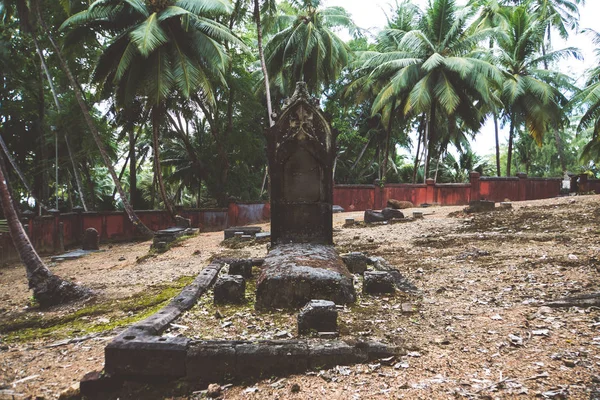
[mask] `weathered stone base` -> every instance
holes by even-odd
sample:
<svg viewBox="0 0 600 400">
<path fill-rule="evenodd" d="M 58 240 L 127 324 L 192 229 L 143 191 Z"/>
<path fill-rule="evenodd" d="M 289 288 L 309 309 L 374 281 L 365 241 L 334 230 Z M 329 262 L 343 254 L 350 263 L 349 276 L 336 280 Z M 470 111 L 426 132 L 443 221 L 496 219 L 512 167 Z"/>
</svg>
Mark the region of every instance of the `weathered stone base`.
<svg viewBox="0 0 600 400">
<path fill-rule="evenodd" d="M 335 340 L 306 340 L 264 341 L 253 342 L 247 341 L 193 341 L 186 338 L 166 338 L 155 336 L 145 337 L 128 340 L 120 335 L 105 350 L 106 361 L 105 371 L 113 377 L 136 379 L 143 379 L 155 377 L 178 379 L 182 378 L 197 382 L 207 383 L 270 376 L 283 376 L 318 368 L 329 368 L 338 365 L 346 365 L 365 362 L 400 354 L 403 350 L 377 342 L 360 342 L 353 344 Z"/>
<path fill-rule="evenodd" d="M 312 299 L 319 299 L 330 300 L 337 304 L 345 304 L 355 302 L 356 296 L 351 275 L 333 246 L 314 244 L 285 244 L 274 247 L 265 259 L 262 272 L 257 281 L 256 304 L 256 309 L 268 309 L 281 308 L 286 309 L 302 307 Z"/>
</svg>

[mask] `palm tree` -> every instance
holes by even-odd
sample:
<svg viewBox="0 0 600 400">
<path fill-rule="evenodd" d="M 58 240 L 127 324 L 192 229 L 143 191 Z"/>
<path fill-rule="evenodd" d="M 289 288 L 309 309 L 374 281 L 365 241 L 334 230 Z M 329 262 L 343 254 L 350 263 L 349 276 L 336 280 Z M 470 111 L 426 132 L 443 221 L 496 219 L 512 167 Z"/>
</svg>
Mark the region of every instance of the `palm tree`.
<svg viewBox="0 0 600 400">
<path fill-rule="evenodd" d="M 478 16 L 472 23 L 470 29 L 477 31 L 478 30 L 496 28 L 503 30 L 508 29 L 507 11 L 510 9 L 502 5 L 499 0 L 471 0 L 468 5 L 478 9 Z M 491 113 L 493 118 L 494 126 L 496 150 L 496 170 L 497 176 L 501 176 L 500 151 L 498 117 L 499 109 L 500 104 L 489 104 Z M 490 37 L 489 45 L 490 50 L 494 47 L 494 37 Z"/>
<path fill-rule="evenodd" d="M 198 93 L 204 102 L 214 104 L 213 79 L 225 85 L 224 71 L 229 60 L 222 43 L 228 41 L 243 47 L 242 43 L 225 26 L 208 17 L 230 13 L 232 9 L 228 1 L 212 0 L 142 1 L 130 0 L 97 0 L 86 10 L 72 16 L 63 24 L 62 29 L 87 26 L 95 30 L 116 34 L 101 56 L 94 71 L 94 81 L 102 85 L 105 93 L 114 94 L 118 106 L 128 108 L 137 96 L 143 97 L 150 112 L 153 130 L 154 166 L 159 188 L 166 207 L 173 218 L 175 213 L 165 189 L 160 164 L 160 149 L 159 138 L 166 111 L 166 99 L 176 92 L 187 98 Z"/>
<path fill-rule="evenodd" d="M 265 48 L 265 52 L 268 75 L 283 83 L 284 94 L 291 94 L 296 81 L 305 81 L 310 92 L 315 93 L 325 85 L 332 83 L 339 75 L 342 69 L 348 62 L 349 47 L 332 31 L 338 28 L 345 28 L 357 36 L 359 32 L 346 10 L 341 7 L 321 7 L 321 0 L 294 0 L 290 2 L 297 12 L 290 25 L 270 38 Z"/>
<path fill-rule="evenodd" d="M 584 89 L 575 95 L 571 101 L 572 105 L 584 105 L 586 109 L 578 124 L 577 131 L 580 132 L 587 130 L 591 130 L 591 140 L 583 147 L 581 156 L 583 160 L 596 160 L 600 159 L 600 63 L 587 72 L 587 81 Z M 593 43 L 596 47 L 595 54 L 597 58 L 597 62 L 600 62 L 600 33 L 591 29 L 585 31 L 591 36 Z"/>
<path fill-rule="evenodd" d="M 82 114 L 102 157 L 104 163 L 107 168 L 120 195 L 125 209 L 133 225 L 145 236 L 152 236 L 153 232 L 146 227 L 137 216 L 129 203 L 121 186 L 103 141 L 92 119 L 89 108 L 85 100 L 79 84 L 75 78 L 60 48 L 54 39 L 51 30 L 49 30 L 42 16 L 38 2 L 34 0 L 30 0 L 30 4 L 40 26 L 45 32 L 46 37 L 48 38 L 63 70 L 73 90 Z M 20 18 L 30 21 L 30 10 L 26 3 L 22 0 L 18 0 L 17 5 L 19 6 Z"/>
<path fill-rule="evenodd" d="M 7 220 L 10 235 L 22 261 L 25 266 L 30 289 L 32 289 L 34 298 L 42 307 L 46 307 L 84 298 L 92 296 L 92 292 L 88 289 L 65 280 L 53 274 L 44 264 L 32 245 L 19 219 L 12 200 L 2 168 L 0 168 L 0 202 L 4 216 Z"/>
<path fill-rule="evenodd" d="M 480 106 L 495 101 L 491 89 L 500 79 L 500 73 L 494 66 L 481 58 L 475 46 L 493 33 L 489 28 L 470 33 L 466 28 L 466 22 L 471 14 L 469 9 L 459 9 L 453 0 L 434 0 L 417 23 L 416 28 L 407 31 L 403 29 L 389 29 L 384 32 L 388 46 L 380 51 L 361 55 L 366 59 L 362 68 L 369 73 L 363 84 L 364 88 L 374 86 L 377 94 L 373 106 L 373 112 L 393 113 L 397 108 L 404 117 L 425 115 L 425 133 L 423 142 L 427 149 L 425 177 L 428 177 L 429 159 L 446 134 L 456 135 L 458 120 L 467 129 L 477 131 L 482 124 L 484 114 Z"/>
<path fill-rule="evenodd" d="M 510 176 L 511 170 L 513 143 L 515 132 L 521 125 L 525 125 L 528 132 L 541 146 L 543 136 L 547 131 L 549 127 L 557 128 L 564 123 L 566 118 L 562 107 L 568 102 L 558 87 L 574 89 L 567 76 L 558 72 L 550 71 L 538 67 L 545 62 L 552 61 L 571 56 L 579 57 L 576 49 L 569 48 L 540 55 L 537 51 L 543 38 L 546 25 L 541 21 L 526 6 L 517 6 L 511 10 L 509 17 L 509 28 L 505 35 L 499 37 L 496 59 L 496 64 L 500 66 L 506 75 L 503 85 L 502 96 L 506 116 L 510 121 L 507 167 L 507 176 Z"/>
</svg>

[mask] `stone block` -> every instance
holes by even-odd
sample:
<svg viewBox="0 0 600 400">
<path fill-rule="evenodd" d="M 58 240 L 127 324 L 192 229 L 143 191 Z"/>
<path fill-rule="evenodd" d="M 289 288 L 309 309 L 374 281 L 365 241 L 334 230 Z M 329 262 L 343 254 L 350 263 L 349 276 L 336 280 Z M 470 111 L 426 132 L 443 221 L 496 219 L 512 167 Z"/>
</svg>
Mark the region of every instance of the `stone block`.
<svg viewBox="0 0 600 400">
<path fill-rule="evenodd" d="M 238 232 L 243 232 L 244 235 L 254 235 L 262 231 L 262 228 L 257 226 L 244 226 L 240 227 L 231 227 L 224 230 L 224 239 L 226 239 L 233 238 L 235 233 Z"/>
<path fill-rule="evenodd" d="M 138 376 L 178 378 L 186 375 L 186 351 L 190 339 L 175 337 L 120 335 L 105 347 L 105 371 L 109 374 L 121 376 Z"/>
<path fill-rule="evenodd" d="M 219 277 L 214 287 L 214 300 L 215 304 L 227 304 L 231 303 L 238 304 L 245 302 L 245 281 L 243 277 L 239 275 L 225 275 Z"/>
<path fill-rule="evenodd" d="M 86 228 L 83 239 L 82 248 L 84 250 L 99 250 L 99 235 L 98 231 L 94 228 Z"/>
<path fill-rule="evenodd" d="M 351 226 L 355 224 L 355 219 L 353 218 L 346 218 L 345 221 L 344 226 Z"/>
<path fill-rule="evenodd" d="M 483 200 L 476 200 L 470 202 L 467 211 L 476 213 L 479 212 L 485 212 L 494 211 L 495 207 L 495 202 L 491 201 Z"/>
<path fill-rule="evenodd" d="M 235 342 L 225 341 L 211 341 L 209 342 L 200 342 L 192 343 L 187 351 L 186 366 L 186 378 L 191 380 L 198 381 L 205 383 L 218 382 L 223 382 L 234 375 L 236 359 Z"/>
<path fill-rule="evenodd" d="M 419 211 L 414 211 L 413 214 L 413 218 L 416 219 L 422 219 L 424 216 L 423 212 Z"/>
<path fill-rule="evenodd" d="M 97 371 L 92 371 L 85 374 L 81 380 L 79 385 L 80 395 L 86 397 L 96 396 L 101 393 L 111 392 L 118 389 L 122 384 L 122 379 L 114 377 L 103 372 Z"/>
<path fill-rule="evenodd" d="M 332 213 L 341 213 L 345 211 L 344 208 L 338 205 L 333 205 L 332 208 Z"/>
<path fill-rule="evenodd" d="M 398 219 L 403 219 L 404 215 L 400 210 L 391 208 L 384 208 L 381 213 L 385 219 L 385 220 Z"/>
<path fill-rule="evenodd" d="M 326 300 L 310 300 L 300 311 L 297 317 L 298 327 L 298 334 L 301 335 L 309 334 L 312 332 L 338 332 L 337 321 L 338 314 L 334 302 Z"/>
<path fill-rule="evenodd" d="M 305 342 L 297 341 L 262 341 L 264 342 L 241 344 L 236 346 L 236 366 L 235 371 L 236 377 L 266 377 L 274 375 L 282 375 L 305 372 L 308 368 L 308 347 Z"/>
<path fill-rule="evenodd" d="M 395 293 L 395 284 L 393 278 L 389 272 L 385 271 L 365 271 L 364 275 L 363 288 L 363 293 L 368 294 L 374 294 Z"/>
<path fill-rule="evenodd" d="M 176 225 L 177 227 L 186 228 L 191 228 L 192 226 L 191 219 L 185 218 L 179 215 L 178 214 L 175 218 Z"/>
<path fill-rule="evenodd" d="M 256 309 L 286 308 L 286 309 L 302 307 L 312 299 L 323 299 L 330 300 L 337 304 L 347 304 L 355 301 L 355 293 L 352 281 L 352 276 L 343 263 L 333 246 L 316 244 L 287 244 L 277 246 L 272 249 L 265 259 L 261 273 L 257 280 Z"/>
<path fill-rule="evenodd" d="M 364 222 L 367 223 L 382 222 L 386 221 L 386 220 L 382 213 L 377 211 L 371 210 L 365 210 L 364 215 Z"/>
<path fill-rule="evenodd" d="M 253 263 L 252 259 L 233 259 L 235 260 L 230 260 L 229 265 L 229 275 L 237 275 L 241 276 L 246 279 L 252 278 L 252 271 Z"/>
<path fill-rule="evenodd" d="M 366 270 L 369 259 L 366 255 L 360 252 L 350 252 L 352 253 L 342 254 L 341 257 L 344 263 L 348 269 L 351 273 L 363 274 Z"/>
<path fill-rule="evenodd" d="M 314 369 L 321 369 L 330 368 L 339 365 L 349 365 L 357 363 L 365 363 L 368 359 L 368 355 L 367 351 L 348 344 L 342 341 L 329 341 L 320 342 L 310 346 L 309 351 L 309 368 Z"/>
</svg>

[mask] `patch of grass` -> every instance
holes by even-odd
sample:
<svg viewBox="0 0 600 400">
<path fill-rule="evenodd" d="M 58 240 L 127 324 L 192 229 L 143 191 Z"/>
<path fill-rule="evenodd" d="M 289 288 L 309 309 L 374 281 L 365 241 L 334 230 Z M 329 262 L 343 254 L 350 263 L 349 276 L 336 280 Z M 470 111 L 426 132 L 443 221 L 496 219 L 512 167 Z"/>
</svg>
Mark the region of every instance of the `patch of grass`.
<svg viewBox="0 0 600 400">
<path fill-rule="evenodd" d="M 140 293 L 124 299 L 107 302 L 91 304 L 69 314 L 47 318 L 41 315 L 24 315 L 13 317 L 9 320 L 0 321 L 0 333 L 6 334 L 4 340 L 8 342 L 25 342 L 41 338 L 50 337 L 58 339 L 75 335 L 83 335 L 111 330 L 115 328 L 128 325 L 145 318 L 156 312 L 181 291 L 181 289 L 193 281 L 194 276 L 185 276 L 170 284 L 152 287 Z M 98 317 L 105 315 L 110 318 L 109 322 L 91 322 L 90 317 Z"/>
</svg>

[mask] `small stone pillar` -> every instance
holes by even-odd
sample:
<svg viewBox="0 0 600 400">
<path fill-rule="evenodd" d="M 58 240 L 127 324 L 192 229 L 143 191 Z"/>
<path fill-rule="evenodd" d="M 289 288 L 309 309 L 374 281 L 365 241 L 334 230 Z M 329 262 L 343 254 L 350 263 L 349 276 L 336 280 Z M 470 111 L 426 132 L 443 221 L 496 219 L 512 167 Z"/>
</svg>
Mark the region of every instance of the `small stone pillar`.
<svg viewBox="0 0 600 400">
<path fill-rule="evenodd" d="M 83 236 L 82 247 L 83 250 L 99 250 L 99 235 L 98 231 L 94 228 L 91 227 L 86 229 Z"/>
<path fill-rule="evenodd" d="M 344 263 L 348 269 L 351 273 L 362 274 L 367 270 L 368 257 L 366 255 L 360 252 L 351 252 L 346 254 L 342 254 L 341 257 Z"/>
<path fill-rule="evenodd" d="M 481 177 L 479 172 L 473 171 L 471 172 L 470 173 L 470 197 L 469 201 L 481 200 L 480 199 L 480 179 Z"/>
<path fill-rule="evenodd" d="M 393 278 L 389 272 L 383 271 L 365 271 L 364 275 L 363 286 L 363 293 L 368 294 L 393 294 L 395 291 L 395 286 Z"/>
<path fill-rule="evenodd" d="M 238 275 L 244 278 L 248 279 L 252 277 L 252 270 L 253 264 L 252 259 L 240 259 L 238 260 L 232 260 L 229 264 L 229 275 Z"/>
<path fill-rule="evenodd" d="M 431 178 L 427 178 L 429 179 L 426 179 L 426 203 L 431 204 L 435 203 L 435 180 Z"/>
<path fill-rule="evenodd" d="M 245 281 L 243 277 L 238 275 L 224 275 L 219 277 L 214 287 L 214 304 L 239 304 L 245 302 Z"/>
<path fill-rule="evenodd" d="M 33 244 L 33 226 L 35 214 L 33 211 L 29 210 L 25 210 L 25 211 L 21 213 L 22 218 L 22 222 L 26 229 L 25 229 L 28 235 L 30 240 Z"/>
<path fill-rule="evenodd" d="M 327 300 L 312 300 L 300 310 L 297 318 L 298 324 L 298 334 L 301 335 L 309 334 L 312 332 L 333 332 L 337 333 L 337 321 L 338 313 L 335 307 L 335 303 Z"/>
</svg>

